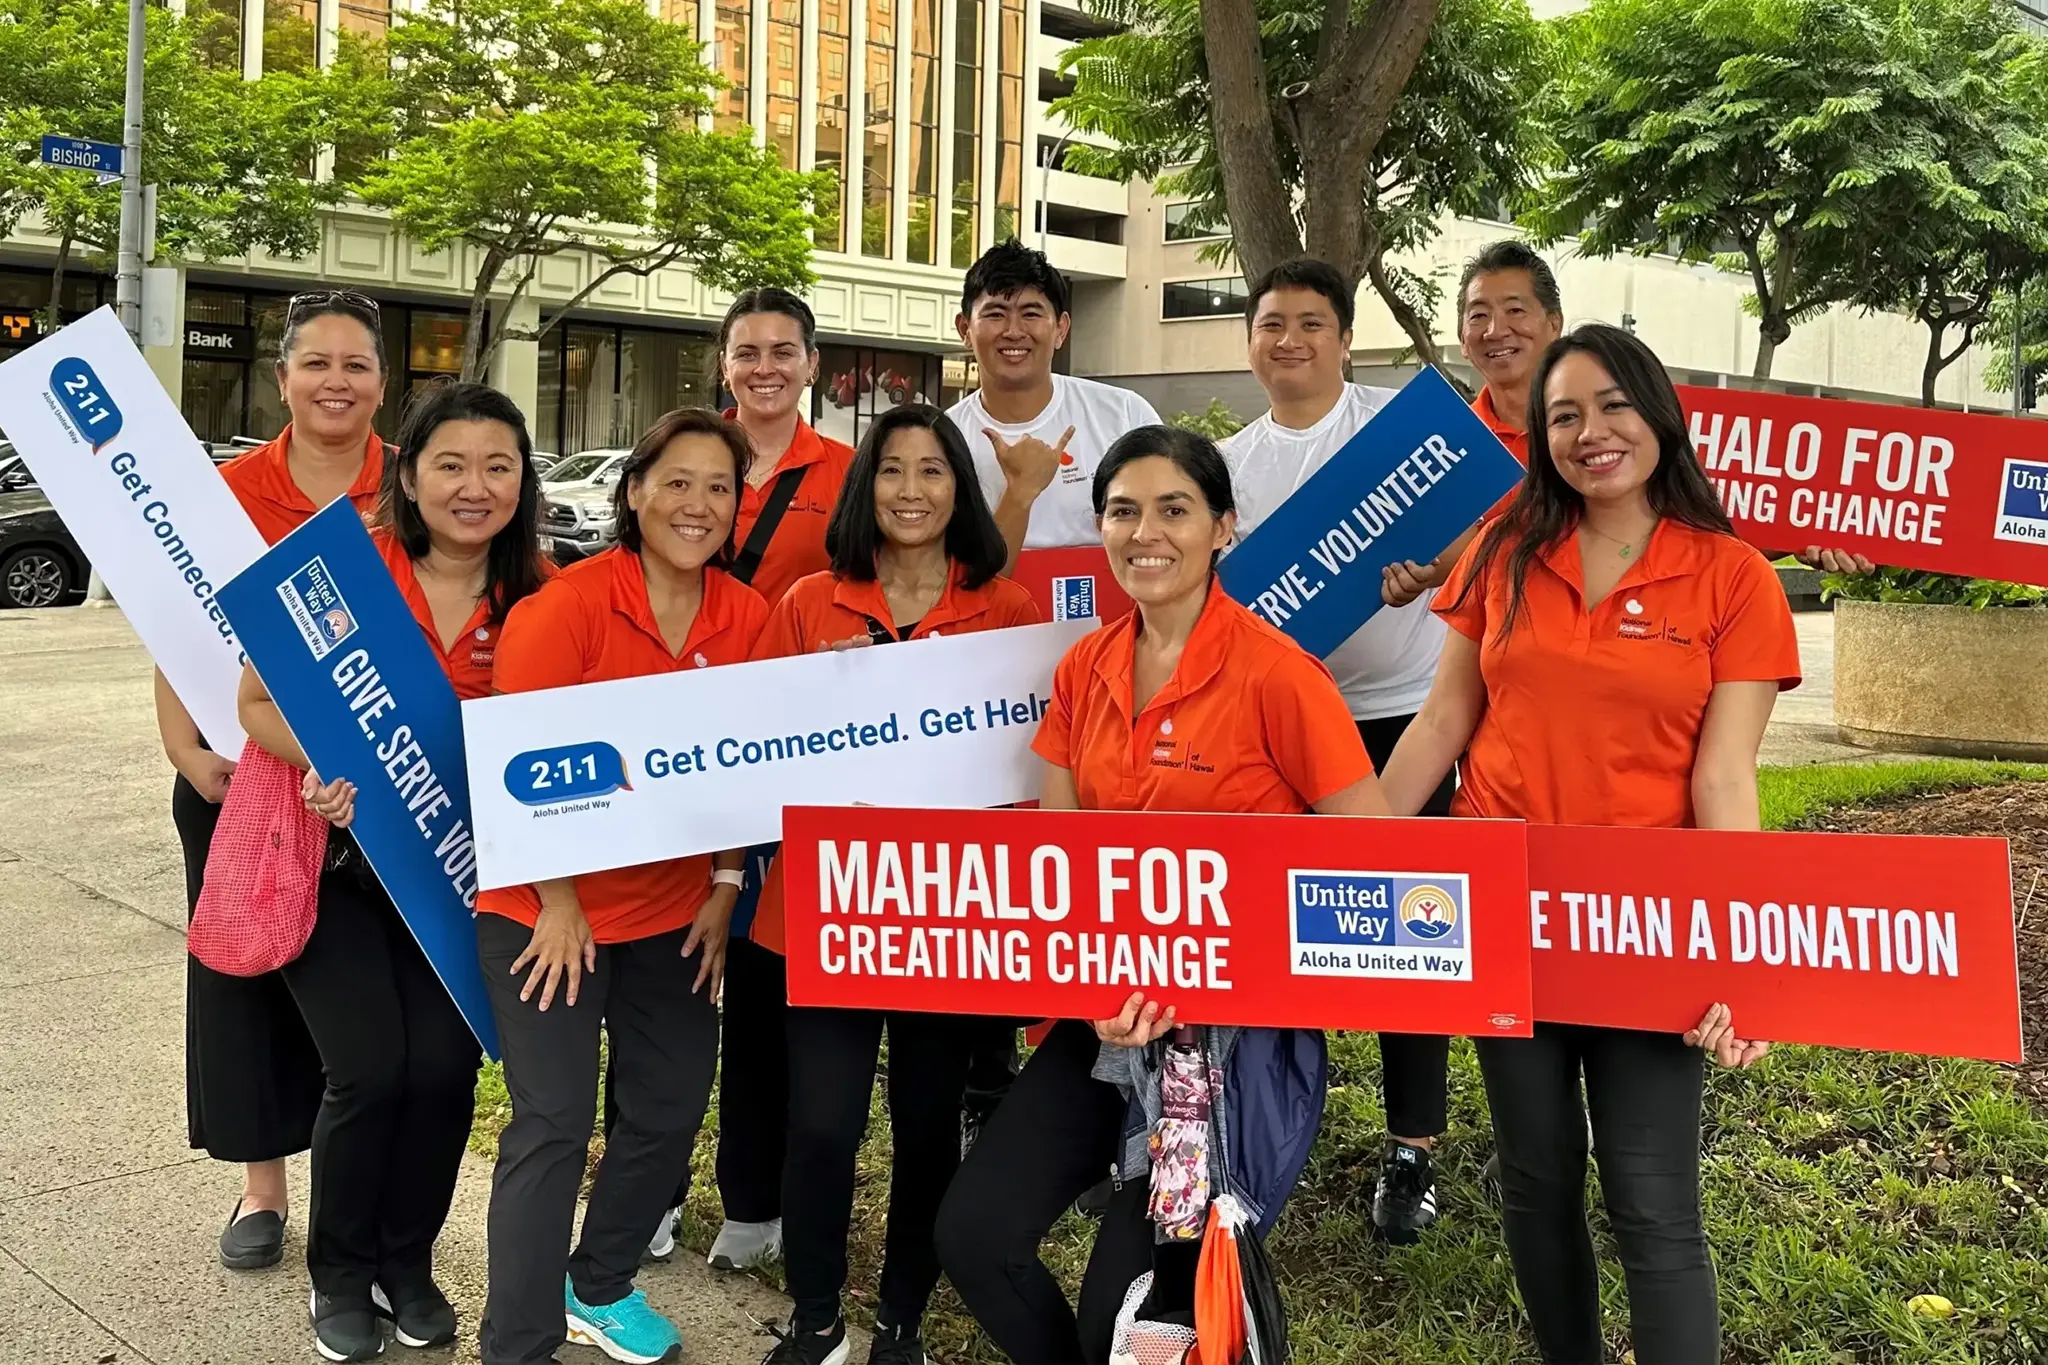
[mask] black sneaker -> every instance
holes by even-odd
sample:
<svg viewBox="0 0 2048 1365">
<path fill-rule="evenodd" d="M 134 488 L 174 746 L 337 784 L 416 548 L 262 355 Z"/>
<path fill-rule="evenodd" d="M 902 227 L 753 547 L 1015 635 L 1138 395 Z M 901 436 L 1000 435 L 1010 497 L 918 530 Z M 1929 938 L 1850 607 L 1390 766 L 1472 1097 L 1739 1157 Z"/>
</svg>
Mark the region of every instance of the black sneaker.
<svg viewBox="0 0 2048 1365">
<path fill-rule="evenodd" d="M 1417 1243 L 1421 1233 L 1437 1219 L 1437 1205 L 1433 1167 L 1429 1151 L 1405 1143 L 1390 1142 L 1376 1185 L 1372 1209 L 1374 1226 L 1387 1241 L 1401 1246 Z"/>
<path fill-rule="evenodd" d="M 851 1356 L 843 1318 L 836 1322 L 829 1334 L 797 1328 L 794 1318 L 786 1329 L 769 1325 L 768 1330 L 779 1342 L 764 1359 L 763 1365 L 845 1365 Z"/>
<path fill-rule="evenodd" d="M 902 1328 L 879 1322 L 871 1340 L 868 1365 L 928 1365 L 918 1329 L 914 1327 Z"/>
<path fill-rule="evenodd" d="M 372 1303 L 379 1314 L 394 1324 L 395 1335 L 400 1344 L 412 1348 L 432 1348 L 450 1344 L 455 1340 L 457 1323 L 455 1310 L 438 1287 L 429 1280 L 422 1285 L 401 1290 L 394 1305 L 381 1284 L 372 1285 Z"/>
<path fill-rule="evenodd" d="M 1075 1211 L 1085 1217 L 1100 1221 L 1104 1215 L 1116 1191 L 1115 1176 L 1108 1176 L 1082 1194 L 1074 1203 Z"/>
<path fill-rule="evenodd" d="M 320 1355 L 327 1360 L 337 1362 L 358 1362 L 374 1359 L 383 1353 L 385 1342 L 381 1323 L 369 1297 L 325 1296 L 314 1290 L 311 1295 L 310 1314 Z"/>
<path fill-rule="evenodd" d="M 283 1258 L 284 1218 L 276 1212 L 267 1210 L 255 1211 L 243 1217 L 239 1200 L 218 1241 L 219 1260 L 225 1268 L 241 1271 L 264 1269 L 277 1265 Z"/>
</svg>

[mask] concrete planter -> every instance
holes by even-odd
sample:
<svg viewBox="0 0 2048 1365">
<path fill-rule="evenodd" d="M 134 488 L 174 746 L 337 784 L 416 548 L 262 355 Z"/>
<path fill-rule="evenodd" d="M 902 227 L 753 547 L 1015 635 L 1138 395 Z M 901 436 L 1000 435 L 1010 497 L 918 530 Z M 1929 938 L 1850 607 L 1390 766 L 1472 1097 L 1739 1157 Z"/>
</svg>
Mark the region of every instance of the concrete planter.
<svg viewBox="0 0 2048 1365">
<path fill-rule="evenodd" d="M 1974 610 L 1964 607 L 1837 600 L 1834 615 L 1834 717 L 1843 741 L 1864 747 L 1962 757 L 2048 760 L 2048 610 L 2025 608 Z"/>
</svg>

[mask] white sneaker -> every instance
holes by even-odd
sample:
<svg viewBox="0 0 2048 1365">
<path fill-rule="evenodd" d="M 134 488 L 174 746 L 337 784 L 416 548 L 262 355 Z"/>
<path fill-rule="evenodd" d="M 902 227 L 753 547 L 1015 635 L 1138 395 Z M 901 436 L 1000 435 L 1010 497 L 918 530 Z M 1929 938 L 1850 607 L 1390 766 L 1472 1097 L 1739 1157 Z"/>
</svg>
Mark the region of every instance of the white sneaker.
<svg viewBox="0 0 2048 1365">
<path fill-rule="evenodd" d="M 744 1270 L 779 1258 L 782 1252 L 782 1221 L 779 1217 L 766 1222 L 756 1223 L 724 1222 L 710 1251 L 708 1262 L 714 1268 L 729 1271 Z"/>
<path fill-rule="evenodd" d="M 670 1210 L 663 1215 L 647 1247 L 646 1257 L 655 1261 L 665 1262 L 673 1255 L 675 1248 L 675 1232 L 680 1210 Z"/>
</svg>

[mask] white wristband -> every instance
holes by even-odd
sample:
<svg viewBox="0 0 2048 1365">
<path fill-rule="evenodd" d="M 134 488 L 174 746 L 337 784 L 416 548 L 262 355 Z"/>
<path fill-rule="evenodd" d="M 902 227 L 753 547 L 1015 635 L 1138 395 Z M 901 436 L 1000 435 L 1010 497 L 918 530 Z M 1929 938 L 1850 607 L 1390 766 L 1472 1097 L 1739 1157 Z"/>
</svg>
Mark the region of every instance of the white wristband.
<svg viewBox="0 0 2048 1365">
<path fill-rule="evenodd" d="M 741 870 L 727 869 L 714 869 L 712 875 L 712 881 L 714 885 L 729 885 L 737 888 L 744 886 L 744 875 Z"/>
</svg>

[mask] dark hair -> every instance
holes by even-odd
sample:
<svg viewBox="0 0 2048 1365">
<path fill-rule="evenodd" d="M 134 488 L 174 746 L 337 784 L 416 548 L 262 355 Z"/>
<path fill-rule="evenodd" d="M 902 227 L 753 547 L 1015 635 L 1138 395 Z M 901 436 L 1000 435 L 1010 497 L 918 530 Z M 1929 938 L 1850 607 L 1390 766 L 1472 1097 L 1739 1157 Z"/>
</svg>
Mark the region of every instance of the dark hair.
<svg viewBox="0 0 2048 1365">
<path fill-rule="evenodd" d="M 542 569 L 538 552 L 538 478 L 532 466 L 532 445 L 524 415 L 511 398 L 481 383 L 451 383 L 430 386 L 409 406 L 400 428 L 395 454 L 388 454 L 384 465 L 377 521 L 390 530 L 408 556 L 416 561 L 428 554 L 432 536 L 417 503 L 417 462 L 440 427 L 455 421 L 496 421 L 513 431 L 520 457 L 520 492 L 513 520 L 493 537 L 487 552 L 484 595 L 492 622 L 502 622 L 513 606 L 542 586 Z M 413 477 L 413 493 L 408 496 L 403 481 L 408 474 Z"/>
<path fill-rule="evenodd" d="M 1702 531 L 1729 536 L 1736 534 L 1709 477 L 1696 456 L 1679 398 L 1658 356 L 1632 334 L 1611 325 L 1587 323 L 1553 342 L 1545 351 L 1533 376 L 1529 414 L 1529 459 L 1525 477 L 1510 506 L 1484 530 L 1474 561 L 1476 566 L 1452 606 L 1463 603 L 1485 575 L 1504 561 L 1512 582 L 1510 605 L 1500 636 L 1503 643 L 1514 627 L 1522 607 L 1527 576 L 1532 561 L 1576 530 L 1584 511 L 1584 498 L 1560 473 L 1550 449 L 1544 394 L 1549 373 L 1569 354 L 1584 353 L 1601 364 L 1654 432 L 1660 459 L 1646 486 L 1649 503 L 1656 515 Z"/>
<path fill-rule="evenodd" d="M 1174 426 L 1159 424 L 1136 427 L 1117 439 L 1104 454 L 1095 472 L 1092 488 L 1092 504 L 1098 518 L 1104 513 L 1111 481 L 1124 465 L 1143 458 L 1162 457 L 1171 461 L 1198 488 L 1212 516 L 1218 517 L 1236 510 L 1229 469 L 1217 445 L 1206 436 Z"/>
<path fill-rule="evenodd" d="M 1269 269 L 1250 286 L 1245 309 L 1245 322 L 1249 333 L 1264 296 L 1275 289 L 1294 287 L 1312 290 L 1322 295 L 1331 305 L 1342 331 L 1352 331 L 1355 314 L 1355 292 L 1347 286 L 1341 273 L 1333 265 L 1318 259 L 1304 257 L 1285 261 Z"/>
<path fill-rule="evenodd" d="M 825 544 L 835 576 L 855 581 L 871 581 L 877 577 L 876 561 L 884 542 L 875 508 L 874 487 L 889 441 L 899 432 L 915 429 L 930 430 L 938 441 L 956 482 L 954 506 L 944 534 L 944 551 L 959 570 L 963 587 L 977 589 L 1002 573 L 1008 559 L 1007 546 L 986 500 L 967 443 L 955 424 L 935 406 L 913 403 L 887 409 L 869 428 L 852 461 L 826 529 Z"/>
<path fill-rule="evenodd" d="M 1067 281 L 1043 253 L 1025 246 L 1013 237 L 988 248 L 970 267 L 964 278 L 960 312 L 964 316 L 971 316 L 975 304 L 983 296 L 1009 298 L 1026 289 L 1036 289 L 1043 293 L 1053 308 L 1056 317 L 1070 313 L 1071 292 Z"/>
<path fill-rule="evenodd" d="M 705 435 L 722 441 L 733 457 L 736 507 L 754 454 L 750 439 L 741 426 L 711 409 L 691 407 L 674 410 L 657 420 L 639 440 L 620 470 L 612 498 L 619 545 L 636 555 L 643 546 L 637 516 L 630 504 L 631 488 L 642 482 L 672 441 L 686 435 Z M 728 568 L 735 556 L 736 515 L 725 541 L 709 561 L 711 567 Z"/>
<path fill-rule="evenodd" d="M 1561 318 L 1563 314 L 1561 294 L 1553 269 L 1541 255 L 1521 240 L 1506 239 L 1489 244 L 1467 262 L 1461 274 L 1458 292 L 1458 316 L 1461 329 L 1470 285 L 1477 276 L 1521 269 L 1529 274 L 1537 302 L 1547 315 Z"/>
<path fill-rule="evenodd" d="M 280 371 L 285 369 L 297 348 L 304 325 L 323 316 L 342 316 L 356 321 L 365 327 L 371 336 L 380 374 L 388 374 L 389 368 L 381 325 L 381 311 L 375 300 L 349 290 L 330 290 L 295 296 L 288 302 L 275 367 Z"/>
<path fill-rule="evenodd" d="M 723 357 L 732 328 L 739 319 L 753 314 L 776 313 L 789 317 L 799 324 L 806 353 L 817 352 L 815 317 L 810 307 L 797 295 L 780 287 L 769 286 L 747 290 L 738 296 L 726 312 L 717 336 L 717 354 Z"/>
</svg>

